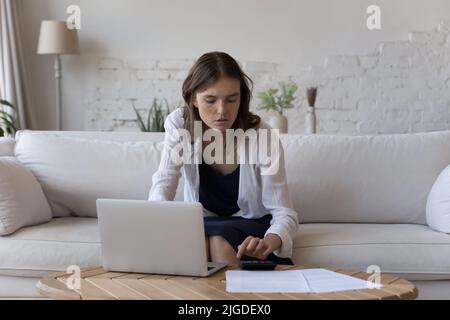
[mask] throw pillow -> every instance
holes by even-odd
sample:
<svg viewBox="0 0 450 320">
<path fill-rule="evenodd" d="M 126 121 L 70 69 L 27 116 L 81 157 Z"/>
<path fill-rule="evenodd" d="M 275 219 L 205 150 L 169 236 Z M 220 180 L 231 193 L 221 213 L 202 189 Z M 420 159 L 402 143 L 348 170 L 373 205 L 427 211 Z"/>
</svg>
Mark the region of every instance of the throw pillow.
<svg viewBox="0 0 450 320">
<path fill-rule="evenodd" d="M 0 157 L 0 235 L 5 235 L 10 234 L 22 227 L 29 226 L 49 221 L 52 217 L 51 209 L 39 183 L 31 173 L 13 157 Z"/>
<path fill-rule="evenodd" d="M 427 223 L 429 227 L 437 231 L 446 233 L 450 233 L 450 164 L 442 171 L 434 183 L 428 196 L 426 208 L 426 215 Z"/>
</svg>

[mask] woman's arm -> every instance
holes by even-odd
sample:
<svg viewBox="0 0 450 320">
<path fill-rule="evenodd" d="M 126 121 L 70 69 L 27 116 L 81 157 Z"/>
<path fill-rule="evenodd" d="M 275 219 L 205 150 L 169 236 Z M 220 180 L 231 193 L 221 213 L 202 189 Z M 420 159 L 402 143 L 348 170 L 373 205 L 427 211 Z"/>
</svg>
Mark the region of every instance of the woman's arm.
<svg viewBox="0 0 450 320">
<path fill-rule="evenodd" d="M 270 165 L 259 168 L 261 180 L 262 202 L 264 206 L 272 215 L 271 225 L 265 234 L 263 239 L 252 236 L 247 237 L 238 248 L 237 257 L 239 259 L 244 255 L 255 257 L 262 260 L 266 259 L 269 254 L 273 253 L 278 256 L 283 258 L 292 256 L 293 242 L 298 229 L 298 216 L 291 202 L 287 185 L 284 160 L 284 150 L 278 135 L 270 134 L 267 140 L 269 153 L 273 152 Z M 270 151 L 271 145 L 276 147 Z M 263 135 L 271 132 L 262 132 Z M 270 145 L 273 140 L 276 144 Z"/>
<path fill-rule="evenodd" d="M 281 240 L 281 247 L 274 249 L 274 254 L 280 257 L 292 257 L 293 241 L 297 233 L 299 221 L 297 212 L 294 209 L 289 193 L 285 171 L 284 150 L 281 142 L 277 134 L 272 133 L 268 140 L 277 139 L 273 141 L 278 144 L 278 148 L 274 150 L 270 150 L 277 156 L 270 157 L 276 161 L 273 164 L 277 170 L 266 170 L 266 174 L 261 174 L 262 200 L 263 205 L 272 214 L 271 227 L 265 232 L 265 239 L 271 234 L 277 235 Z"/>
<path fill-rule="evenodd" d="M 182 163 L 179 161 L 172 161 L 171 153 L 175 151 L 180 140 L 177 132 L 177 128 L 180 127 L 180 112 L 182 113 L 181 109 L 177 109 L 167 117 L 164 123 L 165 132 L 163 150 L 162 148 L 161 160 L 157 171 L 152 175 L 152 186 L 150 190 L 148 200 L 161 201 L 172 201 L 175 197 L 179 179 L 181 175 L 181 171 Z"/>
</svg>

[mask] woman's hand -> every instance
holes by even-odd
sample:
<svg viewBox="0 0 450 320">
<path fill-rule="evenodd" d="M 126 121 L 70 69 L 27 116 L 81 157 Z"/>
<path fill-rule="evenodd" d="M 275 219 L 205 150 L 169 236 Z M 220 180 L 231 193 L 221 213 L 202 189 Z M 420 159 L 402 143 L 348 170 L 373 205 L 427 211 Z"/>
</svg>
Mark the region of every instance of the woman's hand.
<svg viewBox="0 0 450 320">
<path fill-rule="evenodd" d="M 242 244 L 238 246 L 237 258 L 240 259 L 244 255 L 257 258 L 261 260 L 265 260 L 271 253 L 281 247 L 282 242 L 280 237 L 275 234 L 270 233 L 265 236 L 264 240 L 257 237 L 249 236 L 244 240 Z"/>
</svg>

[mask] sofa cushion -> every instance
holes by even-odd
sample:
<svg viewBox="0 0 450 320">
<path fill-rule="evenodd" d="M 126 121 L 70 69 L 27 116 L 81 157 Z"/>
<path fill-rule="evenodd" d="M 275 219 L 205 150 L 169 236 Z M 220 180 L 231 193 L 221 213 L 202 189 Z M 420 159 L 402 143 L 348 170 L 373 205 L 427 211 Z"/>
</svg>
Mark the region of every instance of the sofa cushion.
<svg viewBox="0 0 450 320">
<path fill-rule="evenodd" d="M 15 155 L 18 160 L 33 173 L 41 184 L 51 206 L 54 216 L 75 216 L 96 217 L 96 199 L 101 198 L 130 199 L 147 200 L 152 181 L 152 176 L 159 164 L 162 142 L 151 141 L 148 135 L 137 135 L 141 140 L 146 139 L 150 141 L 122 141 L 124 136 L 110 135 L 110 140 L 101 139 L 102 135 L 84 135 L 80 134 L 75 136 L 56 134 L 45 132 L 24 131 L 19 134 L 16 142 Z M 182 186 L 178 187 L 176 200 L 182 199 Z"/>
<path fill-rule="evenodd" d="M 382 272 L 394 274 L 413 280 L 450 279 L 450 235 L 433 231 L 426 226 L 399 224 L 301 224 L 295 241 L 293 259 L 297 265 L 347 268 L 364 271 L 371 265 L 378 265 Z M 97 220 L 92 218 L 63 217 L 54 219 L 48 223 L 32 227 L 23 228 L 11 235 L 0 238 L 0 275 L 9 275 L 35 277 L 41 277 L 52 271 L 63 271 L 70 265 L 78 265 L 84 267 L 101 265 L 101 248 Z"/>
<path fill-rule="evenodd" d="M 13 157 L 0 157 L 0 236 L 10 234 L 22 227 L 47 222 L 53 217 L 47 200 L 40 185 L 32 174 Z"/>
<path fill-rule="evenodd" d="M 101 248 L 97 223 L 97 219 L 87 218 L 64 217 L 62 218 L 55 218 L 47 223 L 32 227 L 22 228 L 13 234 L 8 236 L 0 237 L 0 275 L 7 275 L 33 277 L 41 277 L 53 271 L 64 271 L 69 265 L 79 265 L 80 267 L 95 266 L 101 265 Z"/>
<path fill-rule="evenodd" d="M 436 180 L 428 196 L 426 210 L 426 216 L 428 225 L 434 230 L 446 233 L 450 233 L 450 164 L 442 172 Z"/>
<path fill-rule="evenodd" d="M 7 156 L 12 156 L 14 155 L 14 151 L 15 141 L 13 138 L 5 137 L 0 137 L 0 157 Z"/>
<path fill-rule="evenodd" d="M 307 136 L 291 135 L 282 135 L 281 138 L 285 151 L 286 171 L 290 194 L 301 222 L 384 223 L 403 223 L 426 224 L 425 212 L 427 197 L 434 182 L 440 173 L 450 162 L 450 131 L 437 132 L 364 136 L 314 135 Z"/>
<path fill-rule="evenodd" d="M 407 224 L 301 224 L 296 238 L 294 242 L 294 252 L 293 261 L 297 264 L 311 266 L 348 268 L 362 271 L 366 271 L 368 266 L 373 265 L 380 266 L 381 272 L 396 274 L 411 280 L 450 279 L 450 235 L 434 231 L 426 226 Z"/>
</svg>

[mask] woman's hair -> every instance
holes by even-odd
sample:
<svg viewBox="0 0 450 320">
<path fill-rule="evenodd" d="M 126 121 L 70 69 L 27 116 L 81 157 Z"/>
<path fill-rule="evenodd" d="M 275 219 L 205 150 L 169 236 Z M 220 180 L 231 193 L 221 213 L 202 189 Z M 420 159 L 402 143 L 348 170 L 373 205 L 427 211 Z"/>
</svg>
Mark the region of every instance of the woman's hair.
<svg viewBox="0 0 450 320">
<path fill-rule="evenodd" d="M 236 129 L 240 128 L 246 131 L 247 129 L 256 127 L 261 121 L 260 117 L 250 112 L 249 107 L 252 94 L 253 81 L 243 72 L 237 62 L 229 55 L 223 52 L 210 52 L 202 55 L 194 64 L 190 70 L 188 75 L 183 84 L 182 89 L 182 94 L 185 102 L 184 111 L 184 117 L 185 123 L 184 128 L 188 130 L 193 138 L 194 121 L 201 121 L 198 109 L 194 106 L 192 101 L 195 94 L 203 91 L 223 77 L 229 77 L 240 81 L 240 105 L 236 119 L 231 128 Z"/>
</svg>

